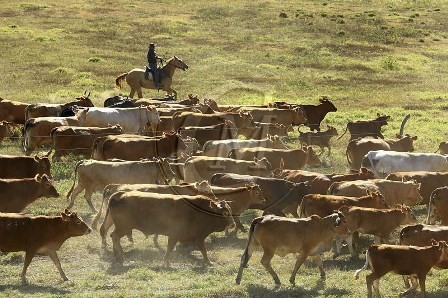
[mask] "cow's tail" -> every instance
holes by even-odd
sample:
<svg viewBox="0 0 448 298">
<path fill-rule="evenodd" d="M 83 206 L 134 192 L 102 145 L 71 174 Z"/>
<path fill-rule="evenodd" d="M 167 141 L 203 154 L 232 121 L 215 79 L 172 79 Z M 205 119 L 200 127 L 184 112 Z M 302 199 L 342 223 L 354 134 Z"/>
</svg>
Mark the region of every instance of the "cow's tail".
<svg viewBox="0 0 448 298">
<path fill-rule="evenodd" d="M 22 134 L 22 146 L 24 151 L 27 152 L 27 149 L 29 145 L 28 139 L 26 133 L 27 135 L 27 130 L 35 126 L 35 122 L 33 120 L 29 121 L 27 120 L 24 125 L 23 127 Z"/>
<path fill-rule="evenodd" d="M 346 133 L 348 129 L 348 125 L 347 125 L 343 134 L 338 137 L 337 140 L 341 139 L 345 134 Z"/>
<path fill-rule="evenodd" d="M 118 76 L 115 80 L 115 81 L 116 88 L 117 86 L 120 90 L 122 87 L 122 81 L 124 80 L 128 73 L 122 73 L 122 74 Z"/>
<path fill-rule="evenodd" d="M 339 183 L 337 182 L 333 182 L 330 186 L 327 191 L 327 194 L 332 195 L 334 195 L 338 186 L 339 186 Z"/>
<path fill-rule="evenodd" d="M 110 188 L 107 186 L 106 186 L 103 191 L 102 198 L 101 206 L 96 214 L 93 218 L 91 224 L 92 228 L 96 230 L 98 221 L 101 216 L 103 209 L 104 208 L 106 199 L 110 197 L 111 193 L 110 192 Z"/>
<path fill-rule="evenodd" d="M 440 151 L 440 144 L 438 148 L 434 153 L 436 153 Z"/>
<path fill-rule="evenodd" d="M 228 158 L 237 159 L 237 157 L 236 150 L 239 150 L 237 149 L 231 149 L 228 154 Z"/>
<path fill-rule="evenodd" d="M 432 212 L 434 212 L 434 205 L 433 201 L 435 194 L 435 192 L 433 191 L 430 196 L 430 199 L 428 205 L 428 212 L 427 217 L 425 221 L 425 224 L 430 224 L 430 221 Z"/>
<path fill-rule="evenodd" d="M 349 142 L 346 149 L 346 155 L 347 161 L 349 165 L 350 169 L 352 167 L 353 161 L 350 157 L 350 154 L 349 153 L 354 145 L 354 140 L 353 140 Z"/>
<path fill-rule="evenodd" d="M 240 284 L 241 281 L 244 268 L 248 266 L 247 265 L 251 255 L 249 252 L 250 249 L 253 249 L 252 246 L 255 245 L 256 241 L 253 237 L 253 233 L 256 225 L 262 221 L 263 217 L 258 217 L 253 220 L 250 226 L 248 234 L 248 240 L 246 248 L 241 258 L 240 265 L 236 279 L 236 284 Z"/>
<path fill-rule="evenodd" d="M 55 141 L 54 137 L 55 131 L 59 128 L 57 127 L 56 127 L 52 129 L 50 133 L 51 141 L 52 139 L 52 144 L 49 151 L 44 155 L 45 157 L 49 157 L 55 146 Z"/>
<path fill-rule="evenodd" d="M 76 183 L 76 179 L 78 170 L 78 167 L 85 161 L 83 160 L 82 160 L 78 162 L 75 167 L 74 172 L 74 176 L 73 183 L 66 197 L 67 197 L 67 201 L 69 201 L 70 196 L 73 191 L 74 187 Z"/>
<path fill-rule="evenodd" d="M 302 218 L 306 216 L 306 208 L 307 200 L 307 196 L 304 196 L 300 205 L 300 218 Z"/>
<path fill-rule="evenodd" d="M 357 270 L 356 271 L 354 276 L 356 280 L 357 278 L 358 280 L 360 272 L 363 270 L 368 268 L 369 262 L 369 251 L 367 248 L 366 253 L 366 261 L 363 267 Z"/>
</svg>

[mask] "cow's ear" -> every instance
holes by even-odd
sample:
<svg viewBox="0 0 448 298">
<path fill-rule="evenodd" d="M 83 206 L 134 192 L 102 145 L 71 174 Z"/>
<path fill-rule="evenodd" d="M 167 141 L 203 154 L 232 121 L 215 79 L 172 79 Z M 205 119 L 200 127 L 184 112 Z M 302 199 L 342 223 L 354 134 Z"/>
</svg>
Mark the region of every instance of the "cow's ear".
<svg viewBox="0 0 448 298">
<path fill-rule="evenodd" d="M 439 244 L 435 239 L 431 239 L 431 244 L 434 246 L 438 246 Z"/>
<path fill-rule="evenodd" d="M 414 136 L 410 138 L 414 141 L 417 140 L 418 137 L 416 136 Z"/>
<path fill-rule="evenodd" d="M 40 181 L 42 177 L 41 178 L 41 174 L 36 174 L 34 178 L 36 181 Z"/>
</svg>

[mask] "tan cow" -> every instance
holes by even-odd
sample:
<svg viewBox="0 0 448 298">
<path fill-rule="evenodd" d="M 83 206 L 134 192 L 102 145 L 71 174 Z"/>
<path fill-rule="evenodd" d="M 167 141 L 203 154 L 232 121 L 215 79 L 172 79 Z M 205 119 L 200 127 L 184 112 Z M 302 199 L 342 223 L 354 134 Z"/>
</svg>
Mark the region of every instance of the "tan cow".
<svg viewBox="0 0 448 298">
<path fill-rule="evenodd" d="M 429 204 L 428 209 L 428 213 L 426 221 L 427 224 L 434 224 L 435 220 L 440 219 L 442 225 L 448 225 L 448 187 L 440 187 L 434 190 L 431 195 Z"/>
<path fill-rule="evenodd" d="M 91 230 L 76 213 L 72 213 L 66 209 L 60 216 L 36 216 L 8 213 L 0 213 L 0 251 L 7 252 L 12 252 L 25 251 L 25 260 L 23 269 L 21 275 L 22 283 L 27 284 L 26 273 L 27 269 L 35 255 L 48 255 L 59 271 L 61 278 L 65 281 L 69 280 L 62 269 L 57 252 L 65 241 L 71 237 L 85 235 L 91 232 Z"/>
<path fill-rule="evenodd" d="M 95 145 L 95 156 L 100 160 L 107 160 L 115 158 L 125 160 L 138 160 L 148 158 L 163 158 L 168 157 L 174 153 L 179 151 L 183 151 L 187 149 L 187 147 L 184 141 L 178 133 L 163 133 L 162 138 L 157 138 L 141 137 L 137 135 L 133 137 L 124 136 L 126 137 L 115 136 L 102 138 Z"/>
<path fill-rule="evenodd" d="M 439 152 L 440 154 L 444 155 L 448 154 L 448 142 L 444 141 L 441 141 L 439 145 L 438 150 L 433 153 L 435 153 Z"/>
<path fill-rule="evenodd" d="M 286 150 L 288 149 L 279 136 L 274 136 L 268 135 L 266 139 L 256 140 L 241 140 L 237 139 L 227 140 L 211 140 L 206 142 L 203 147 L 204 155 L 212 157 L 228 157 L 230 150 L 233 149 L 247 148 L 260 147 L 276 149 L 282 149 Z"/>
<path fill-rule="evenodd" d="M 17 124 L 22 124 L 22 126 L 25 122 L 25 111 L 26 107 L 30 104 L 16 101 L 12 101 L 1 98 L 0 99 L 0 121 L 6 121 L 11 122 Z"/>
<path fill-rule="evenodd" d="M 116 192 L 110 199 L 105 219 L 100 229 L 101 238 L 105 237 L 105 226 L 114 224 L 115 228 L 111 235 L 113 246 L 114 256 L 119 262 L 123 262 L 123 252 L 120 242 L 122 237 L 131 233 L 133 229 L 137 229 L 147 236 L 153 234 L 168 236 L 168 244 L 164 258 L 166 265 L 170 266 L 170 254 L 178 242 L 189 243 L 195 243 L 200 251 L 206 264 L 212 264 L 207 255 L 205 244 L 206 237 L 213 232 L 222 231 L 227 228 L 233 228 L 234 224 L 230 207 L 224 201 L 216 202 L 205 196 L 164 195 L 160 194 L 134 191 L 127 192 Z"/>
<path fill-rule="evenodd" d="M 399 182 L 401 181 L 391 181 L 383 179 L 373 179 L 369 180 L 360 180 L 340 182 L 333 182 L 328 190 L 328 194 L 350 196 L 356 197 L 357 196 L 361 196 L 365 194 L 366 190 L 379 191 L 384 197 L 389 206 L 395 206 L 399 204 L 404 204 L 410 206 L 412 206 L 420 203 L 422 199 L 419 192 L 420 184 L 413 181 Z"/>
<path fill-rule="evenodd" d="M 32 118 L 26 121 L 23 131 L 23 140 L 22 145 L 26 155 L 30 155 L 32 151 L 41 147 L 45 145 L 52 145 L 51 133 L 52 129 L 62 126 L 80 126 L 79 120 L 77 116 L 73 116 L 71 117 L 44 117 Z"/>
<path fill-rule="evenodd" d="M 425 286 L 426 276 L 433 266 L 442 261 L 448 259 L 448 246 L 445 241 L 434 241 L 431 246 L 422 247 L 401 245 L 391 245 L 383 244 L 370 246 L 366 253 L 366 261 L 364 266 L 356 271 L 355 278 L 358 279 L 360 272 L 365 269 L 370 265 L 372 269 L 372 273 L 366 276 L 366 281 L 368 293 L 368 297 L 372 297 L 372 285 L 377 297 L 381 297 L 379 290 L 379 279 L 390 271 L 402 275 L 412 275 L 417 277 L 418 279 L 423 297 L 426 297 L 426 288 Z M 401 296 L 405 296 L 411 291 L 415 290 L 416 284 L 401 294 Z"/>
<path fill-rule="evenodd" d="M 45 174 L 49 177 L 51 177 L 51 165 L 49 159 L 46 157 L 33 156 L 35 157 L 22 156 L 4 155 L 0 155 L 0 179 L 7 179 L 30 178 L 34 177 L 38 174 Z"/>
<path fill-rule="evenodd" d="M 342 213 L 338 212 L 322 218 L 316 215 L 306 218 L 297 219 L 268 215 L 256 218 L 252 222 L 249 230 L 247 246 L 242 256 L 238 273 L 236 279 L 236 283 L 240 284 L 244 267 L 246 267 L 251 256 L 256 247 L 260 246 L 263 250 L 262 264 L 272 277 L 276 285 L 280 285 L 280 281 L 277 275 L 271 266 L 271 259 L 276 255 L 283 257 L 290 253 L 300 253 L 295 264 L 294 269 L 290 278 L 290 283 L 294 284 L 297 271 L 303 263 L 309 256 L 314 259 L 318 266 L 320 271 L 321 277 L 325 276 L 321 259 L 318 253 L 330 249 L 333 238 L 337 235 L 346 235 L 348 232 L 345 219 Z"/>
<path fill-rule="evenodd" d="M 257 107 L 249 107 L 245 106 L 240 108 L 240 111 L 246 112 L 250 112 L 255 122 L 270 123 L 277 123 L 285 125 L 287 127 L 290 125 L 297 126 L 302 124 L 306 124 L 307 120 L 305 114 L 301 108 L 297 107 L 290 109 L 263 108 Z"/>
<path fill-rule="evenodd" d="M 347 221 L 347 225 L 351 235 L 345 239 L 348 245 L 350 252 L 353 257 L 357 256 L 354 250 L 352 241 L 353 233 L 358 232 L 375 236 L 375 243 L 378 244 L 382 242 L 382 240 L 389 241 L 389 238 L 392 232 L 400 226 L 408 224 L 416 223 L 417 219 L 410 207 L 402 205 L 392 209 L 384 209 L 368 208 L 352 206 L 344 206 L 339 209 L 344 215 Z M 338 240 L 337 251 L 340 252 L 340 243 Z"/>
<path fill-rule="evenodd" d="M 184 181 L 188 183 L 193 183 L 199 181 L 206 180 L 210 181 L 211 177 L 216 173 L 237 173 L 263 177 L 272 176 L 272 167 L 265 157 L 260 160 L 256 159 L 253 161 L 244 161 L 227 158 L 200 156 L 194 156 L 185 161 L 184 172 Z"/>
<path fill-rule="evenodd" d="M 53 159 L 61 159 L 59 158 L 70 154 L 81 155 L 87 158 L 91 157 L 92 155 L 94 141 L 99 137 L 110 135 L 122 134 L 122 128 L 118 124 L 107 128 L 91 127 L 61 126 L 52 129 L 51 133 L 52 147 L 46 155 L 49 156 L 54 149 Z"/>
<path fill-rule="evenodd" d="M 295 170 L 299 170 L 306 165 L 310 165 L 311 166 L 320 164 L 320 160 L 316 153 L 311 146 L 304 146 L 300 149 L 276 149 L 261 147 L 246 148 L 246 147 L 230 150 L 228 156 L 235 159 L 242 160 L 249 160 L 265 158 L 273 165 L 279 165 L 283 168 Z"/>
<path fill-rule="evenodd" d="M 364 157 L 369 151 L 378 150 L 394 151 L 405 152 L 413 152 L 414 150 L 413 142 L 417 140 L 417 136 L 413 136 L 407 135 L 403 136 L 399 135 L 395 135 L 397 139 L 393 140 L 389 140 L 366 138 L 357 138 L 350 141 L 347 146 L 346 153 L 346 157 L 349 165 L 352 170 L 358 170 L 361 166 L 362 161 Z"/>
<path fill-rule="evenodd" d="M 84 196 L 92 211 L 96 211 L 91 200 L 92 194 L 96 191 L 103 191 L 104 187 L 110 184 L 116 183 L 120 184 L 129 183 L 160 183 L 169 184 L 169 181 L 173 179 L 174 174 L 170 168 L 168 161 L 165 159 L 161 159 L 154 161 L 143 160 L 141 161 L 122 161 L 118 162 L 110 161 L 84 160 L 77 163 L 74 171 L 75 173 L 72 187 L 67 194 L 67 200 L 69 200 L 69 208 L 73 206 L 76 196 L 85 189 Z M 78 174 L 78 183 L 75 189 L 76 179 Z"/>
<path fill-rule="evenodd" d="M 282 124 L 274 123 L 263 123 L 257 122 L 259 123 L 255 123 L 256 127 L 240 127 L 238 130 L 238 134 L 246 137 L 246 139 L 262 139 L 267 138 L 268 134 L 269 135 L 288 136 L 288 133 L 294 131 L 292 125 L 286 126 Z"/>
<path fill-rule="evenodd" d="M 46 175 L 38 175 L 33 178 L 9 179 L 0 179 L 0 212 L 21 212 L 30 204 L 41 197 L 47 197 L 52 198 L 59 197 L 59 194 L 53 185 L 51 179 Z"/>
</svg>

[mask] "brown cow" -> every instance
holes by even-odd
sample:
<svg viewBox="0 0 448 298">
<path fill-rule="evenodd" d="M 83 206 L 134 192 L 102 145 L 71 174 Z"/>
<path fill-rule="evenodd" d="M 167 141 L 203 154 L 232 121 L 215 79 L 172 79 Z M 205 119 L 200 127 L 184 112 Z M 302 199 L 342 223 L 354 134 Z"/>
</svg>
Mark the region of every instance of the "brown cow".
<svg viewBox="0 0 448 298">
<path fill-rule="evenodd" d="M 122 133 L 122 129 L 120 125 L 115 125 L 107 128 L 91 127 L 61 126 L 57 127 L 51 130 L 52 149 L 45 155 L 49 156 L 54 149 L 53 159 L 59 159 L 59 158 L 70 154 L 81 155 L 87 158 L 93 155 L 92 154 L 94 141 L 99 137 L 103 136 L 120 134 Z"/>
<path fill-rule="evenodd" d="M 416 171 L 411 172 L 397 172 L 389 174 L 386 178 L 387 180 L 396 181 L 409 181 L 413 180 L 421 184 L 420 193 L 423 199 L 419 204 L 428 204 L 432 193 L 436 188 L 442 187 L 448 185 L 448 172 L 438 172 Z"/>
<path fill-rule="evenodd" d="M 102 191 L 107 184 L 117 183 L 121 184 L 128 183 L 160 183 L 169 184 L 169 181 L 173 179 L 174 174 L 171 169 L 166 159 L 160 159 L 156 161 L 141 160 L 143 161 L 122 161 L 118 162 L 110 161 L 84 160 L 77 163 L 74 172 L 75 172 L 73 184 L 66 196 L 69 201 L 69 208 L 73 206 L 76 196 L 85 189 L 84 196 L 92 211 L 96 211 L 92 203 L 91 197 L 94 191 Z M 79 176 L 78 180 L 78 184 L 75 188 L 77 174 Z"/>
<path fill-rule="evenodd" d="M 7 179 L 30 178 L 34 177 L 38 174 L 45 174 L 51 178 L 50 168 L 51 170 L 51 165 L 48 157 L 42 157 L 36 156 L 32 157 L 24 156 L 0 155 L 0 179 Z"/>
<path fill-rule="evenodd" d="M 321 259 L 319 253 L 330 248 L 333 238 L 337 235 L 344 235 L 348 233 L 345 219 L 342 213 L 338 212 L 323 218 L 316 215 L 307 218 L 293 219 L 271 215 L 264 216 L 256 218 L 252 221 L 249 231 L 247 246 L 242 256 L 238 273 L 236 279 L 236 283 L 240 284 L 244 267 L 246 267 L 251 256 L 256 247 L 260 246 L 263 250 L 262 264 L 272 277 L 276 285 L 280 285 L 280 281 L 277 275 L 271 266 L 271 261 L 275 254 L 283 257 L 290 253 L 300 253 L 290 278 L 290 283 L 294 284 L 297 271 L 303 263 L 309 256 L 315 260 L 320 270 L 321 277 L 325 276 Z"/>
<path fill-rule="evenodd" d="M 369 180 L 361 180 L 338 182 L 333 182 L 328 190 L 328 194 L 350 196 L 363 196 L 368 188 L 373 191 L 380 191 L 384 197 L 389 206 L 394 206 L 398 204 L 405 204 L 409 206 L 415 205 L 420 203 L 422 199 L 419 192 L 420 184 L 413 181 L 402 182 L 400 181 L 391 181 L 383 179 L 373 179 Z"/>
<path fill-rule="evenodd" d="M 274 149 L 262 147 L 247 148 L 245 147 L 237 149 L 231 149 L 229 152 L 229 157 L 240 160 L 249 160 L 265 158 L 273 165 L 279 165 L 284 168 L 295 170 L 299 170 L 306 165 L 310 165 L 311 166 L 320 164 L 320 160 L 311 146 L 304 146 L 300 149 Z"/>
<path fill-rule="evenodd" d="M 230 120 L 226 120 L 222 123 L 210 126 L 198 127 L 195 126 L 191 127 L 184 127 L 179 130 L 180 135 L 183 137 L 187 137 L 187 136 L 191 137 L 196 138 L 202 148 L 207 141 L 212 140 L 216 140 L 237 139 L 237 128 Z"/>
<path fill-rule="evenodd" d="M 23 130 L 23 137 L 22 146 L 24 150 L 26 155 L 30 155 L 32 151 L 45 145 L 52 145 L 51 133 L 52 129 L 61 126 L 80 126 L 79 120 L 77 116 L 73 116 L 71 117 L 44 117 L 32 118 L 26 121 Z"/>
<path fill-rule="evenodd" d="M 436 219 L 440 219 L 442 225 L 448 225 L 448 187 L 446 186 L 437 188 L 432 192 L 428 208 L 428 213 L 426 221 L 427 224 L 434 224 Z"/>
<path fill-rule="evenodd" d="M 378 192 L 372 192 L 368 190 L 367 195 L 359 197 L 352 197 L 328 195 L 313 194 L 309 194 L 303 197 L 300 207 L 300 217 L 308 217 L 314 214 L 323 217 L 333 213 L 334 211 L 344 206 L 352 206 L 372 208 L 382 209 L 389 208 L 389 206 L 384 199 L 383 195 Z"/>
<path fill-rule="evenodd" d="M 166 265 L 170 266 L 170 255 L 177 242 L 196 243 L 206 264 L 212 264 L 207 255 L 205 244 L 206 237 L 213 232 L 222 231 L 226 228 L 232 228 L 235 224 L 231 215 L 231 209 L 224 201 L 216 202 L 205 196 L 198 196 L 166 195 L 134 191 L 128 192 L 116 192 L 110 199 L 105 219 L 100 229 L 101 238 L 105 236 L 105 225 L 115 224 L 115 228 L 111 235 L 113 246 L 114 255 L 119 262 L 123 262 L 123 251 L 120 242 L 122 237 L 131 233 L 134 228 L 147 235 L 155 234 L 168 236 L 168 244 L 164 258 Z"/>
<path fill-rule="evenodd" d="M 349 121 L 344 132 L 338 139 L 342 138 L 348 130 L 351 135 L 350 140 L 361 137 L 367 137 L 367 136 L 384 139 L 384 137 L 381 133 L 382 126 L 387 125 L 387 120 L 389 120 L 390 116 L 377 113 L 377 118 L 369 120 L 359 120 L 353 121 Z"/>
<path fill-rule="evenodd" d="M 227 112 L 211 114 L 206 114 L 191 112 L 178 112 L 173 115 L 173 126 L 175 131 L 178 131 L 181 127 L 198 126 L 207 126 L 216 125 L 222 123 L 226 120 L 232 121 L 237 128 L 246 127 L 251 127 L 255 126 L 252 116 L 248 113 L 238 112 L 240 113 L 233 113 Z"/>
<path fill-rule="evenodd" d="M 328 150 L 328 154 L 332 153 L 331 152 L 330 139 L 338 135 L 336 128 L 333 127 L 328 125 L 328 127 L 326 131 L 320 132 L 321 131 L 315 132 L 311 131 L 305 132 L 300 132 L 300 126 L 298 130 L 299 134 L 299 141 L 300 141 L 302 145 L 314 145 L 319 146 L 321 150 L 321 154 L 325 153 L 324 152 L 324 148 L 325 146 Z"/>
<path fill-rule="evenodd" d="M 350 141 L 347 146 L 346 153 L 347 160 L 349 165 L 352 170 L 358 170 L 361 166 L 362 161 L 364 157 L 369 151 L 378 150 L 394 151 L 405 152 L 414 152 L 413 142 L 417 140 L 417 136 L 413 136 L 407 135 L 403 136 L 397 135 L 397 140 L 389 140 L 366 138 L 357 138 Z"/>
<path fill-rule="evenodd" d="M 118 159 L 127 160 L 135 160 L 155 158 L 164 158 L 169 156 L 176 152 L 185 150 L 187 147 L 184 141 L 178 133 L 163 133 L 162 138 L 152 138 L 135 136 L 134 138 L 115 136 L 111 138 L 105 137 L 102 142 L 100 147 L 98 143 L 95 147 L 95 155 L 100 160 Z"/>
<path fill-rule="evenodd" d="M 85 91 L 83 95 L 79 97 L 77 97 L 75 101 L 69 102 L 68 103 L 48 104 L 45 103 L 33 104 L 28 105 L 25 111 L 25 116 L 26 120 L 33 118 L 42 117 L 55 117 L 60 116 L 61 112 L 65 110 L 66 108 L 74 106 L 90 107 L 94 107 L 93 102 L 89 99 L 90 94 Z"/>
<path fill-rule="evenodd" d="M 41 197 L 45 197 L 54 198 L 59 196 L 59 194 L 53 185 L 52 182 L 48 176 L 44 174 L 45 175 L 37 175 L 33 178 L 9 179 L 0 179 L 0 212 L 21 212 L 30 204 Z"/>
<path fill-rule="evenodd" d="M 272 214 L 282 216 L 289 213 L 298 218 L 299 216 L 297 212 L 299 206 L 302 200 L 303 196 L 309 193 L 309 183 L 295 183 L 282 179 L 235 174 L 233 173 L 215 173 L 211 179 L 211 184 L 226 187 L 237 187 L 252 183 L 259 185 L 266 203 L 260 206 L 259 204 L 255 205 L 255 204 L 249 206 L 250 209 L 259 209 L 264 211 L 264 214 Z"/>
<path fill-rule="evenodd" d="M 291 125 L 296 126 L 307 123 L 306 117 L 304 111 L 299 107 L 295 107 L 291 109 L 262 108 L 258 107 L 251 107 L 245 106 L 240 108 L 240 111 L 246 112 L 250 112 L 255 122 L 270 123 L 277 123 L 285 125 L 287 127 Z"/>
<path fill-rule="evenodd" d="M 22 126 L 25 122 L 25 111 L 26 107 L 30 104 L 16 101 L 12 101 L 1 98 L 0 99 L 0 121 L 6 121 L 11 122 L 17 124 L 22 124 Z"/>
<path fill-rule="evenodd" d="M 288 136 L 288 132 L 293 132 L 293 128 L 292 125 L 286 126 L 282 124 L 274 123 L 263 123 L 257 122 L 255 127 L 242 127 L 238 129 L 238 134 L 246 137 L 246 139 L 262 139 L 267 138 L 268 135 Z"/>
<path fill-rule="evenodd" d="M 337 109 L 328 97 L 324 96 L 318 101 L 321 102 L 317 105 L 309 105 L 301 104 L 297 105 L 304 111 L 305 116 L 307 120 L 305 125 L 309 127 L 311 130 L 315 130 L 320 131 L 320 125 L 321 121 L 325 118 L 326 114 L 330 112 L 336 112 Z M 309 144 L 311 143 L 306 143 Z"/>
<path fill-rule="evenodd" d="M 353 233 L 358 232 L 375 236 L 375 243 L 378 244 L 382 242 L 382 240 L 389 241 L 390 234 L 401 225 L 416 223 L 417 219 L 409 206 L 399 205 L 393 209 L 386 209 L 368 208 L 352 206 L 344 206 L 339 209 L 347 219 L 347 225 L 351 235 L 345 239 L 348 245 L 351 254 L 354 258 L 356 255 L 353 249 L 353 240 L 352 242 Z M 338 240 L 337 249 L 339 254 L 340 243 Z"/>
<path fill-rule="evenodd" d="M 200 156 L 194 156 L 185 161 L 184 172 L 184 182 L 191 183 L 204 180 L 210 180 L 213 175 L 218 172 L 224 172 L 244 174 L 250 174 L 250 175 L 266 177 L 272 175 L 272 167 L 265 157 L 259 160 L 255 158 L 254 161 L 248 161 L 236 160 L 227 158 Z"/>
<path fill-rule="evenodd" d="M 25 260 L 23 269 L 21 275 L 22 284 L 27 284 L 26 273 L 27 269 L 35 255 L 47 255 L 52 260 L 59 272 L 61 277 L 64 281 L 68 280 L 61 266 L 57 253 L 59 249 L 66 240 L 72 237 L 85 235 L 91 232 L 91 230 L 76 213 L 72 213 L 66 209 L 60 216 L 35 216 L 16 214 L 0 213 L 0 251 L 7 252 L 12 252 L 25 251 Z"/>
<path fill-rule="evenodd" d="M 4 138 L 13 136 L 13 123 L 5 121 L 1 121 L 0 124 L 0 142 L 2 142 Z"/>
<path fill-rule="evenodd" d="M 391 271 L 397 274 L 404 275 L 412 275 L 418 277 L 422 294 L 426 298 L 426 288 L 425 286 L 426 276 L 433 266 L 442 261 L 448 259 L 448 246 L 445 241 L 434 241 L 431 246 L 422 247 L 401 245 L 391 245 L 383 244 L 370 246 L 366 253 L 366 261 L 364 266 L 356 271 L 355 278 L 358 279 L 360 272 L 365 269 L 370 265 L 372 269 L 372 273 L 366 276 L 366 281 L 368 293 L 368 297 L 372 297 L 372 284 L 375 291 L 376 296 L 380 298 L 379 285 L 379 279 L 386 274 Z M 416 285 L 401 293 L 402 297 L 416 288 Z"/>
</svg>

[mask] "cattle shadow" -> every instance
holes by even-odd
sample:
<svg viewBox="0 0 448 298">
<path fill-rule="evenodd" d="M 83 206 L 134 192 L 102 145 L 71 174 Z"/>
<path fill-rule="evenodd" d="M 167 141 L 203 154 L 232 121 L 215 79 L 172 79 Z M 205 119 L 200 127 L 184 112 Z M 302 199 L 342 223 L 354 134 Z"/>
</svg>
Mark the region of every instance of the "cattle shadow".
<svg viewBox="0 0 448 298">
<path fill-rule="evenodd" d="M 342 297 L 346 296 L 350 294 L 350 292 L 346 290 L 333 287 L 325 287 L 325 280 L 318 280 L 316 284 L 313 288 L 309 289 L 300 286 L 294 285 L 284 285 L 277 287 L 273 285 L 269 286 L 261 285 L 247 285 L 247 291 L 250 297 L 305 297 L 327 296 Z"/>
<path fill-rule="evenodd" d="M 437 297 L 443 298 L 448 297 L 448 290 L 445 290 L 439 289 L 435 291 L 431 291 L 431 289 L 427 290 L 426 289 L 428 295 L 429 294 L 428 296 L 436 298 Z"/>
<path fill-rule="evenodd" d="M 73 292 L 67 290 L 61 289 L 54 286 L 42 285 L 35 285 L 31 284 L 25 285 L 1 285 L 0 283 L 0 293 L 6 291 L 15 291 L 19 292 L 24 295 L 27 294 L 41 294 L 45 296 L 48 296 L 49 294 L 58 295 L 65 295 L 70 294 Z M 60 284 L 63 284 L 62 280 Z"/>
</svg>

